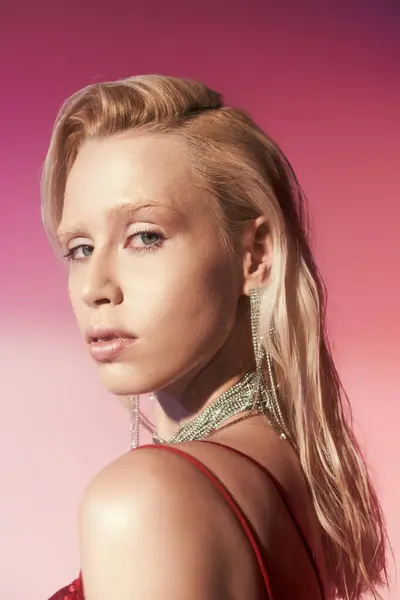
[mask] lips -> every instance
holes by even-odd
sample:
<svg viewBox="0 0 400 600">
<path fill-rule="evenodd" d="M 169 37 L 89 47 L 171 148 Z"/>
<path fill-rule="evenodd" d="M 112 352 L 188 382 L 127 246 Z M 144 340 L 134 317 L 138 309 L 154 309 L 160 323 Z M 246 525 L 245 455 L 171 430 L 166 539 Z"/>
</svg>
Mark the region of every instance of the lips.
<svg viewBox="0 0 400 600">
<path fill-rule="evenodd" d="M 127 331 L 108 324 L 99 324 L 89 327 L 86 331 L 86 339 L 89 344 L 94 342 L 105 341 L 110 341 L 116 339 L 134 339 L 136 336 L 132 333 Z"/>
<path fill-rule="evenodd" d="M 93 359 L 94 359 L 98 362 L 110 362 L 120 357 L 124 350 L 135 342 L 136 338 L 133 334 L 123 330 L 117 329 L 112 326 L 99 325 L 91 327 L 87 330 L 86 335 L 87 342 L 89 347 L 89 351 Z"/>
<path fill-rule="evenodd" d="M 87 339 L 89 344 L 93 343 L 102 342 L 108 342 L 112 340 L 119 339 L 134 339 L 132 338 L 127 337 L 121 338 L 123 337 L 117 334 L 110 334 L 112 335 L 96 336 L 91 336 Z"/>
</svg>

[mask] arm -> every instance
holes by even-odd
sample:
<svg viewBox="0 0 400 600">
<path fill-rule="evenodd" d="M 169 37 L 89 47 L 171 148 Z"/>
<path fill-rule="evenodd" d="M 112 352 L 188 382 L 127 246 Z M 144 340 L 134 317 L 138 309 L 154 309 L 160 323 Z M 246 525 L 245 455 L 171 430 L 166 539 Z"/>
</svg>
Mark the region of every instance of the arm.
<svg viewBox="0 0 400 600">
<path fill-rule="evenodd" d="M 222 537 L 218 531 L 218 525 L 202 499 L 198 482 L 191 469 L 180 460 L 163 452 L 144 450 L 126 454 L 110 465 L 95 478 L 86 490 L 82 501 L 80 515 L 80 534 L 83 581 L 85 590 L 85 600 L 152 600 L 159 598 L 166 600 L 220 600 L 229 596 L 224 584 L 229 587 L 228 570 L 221 544 Z"/>
</svg>

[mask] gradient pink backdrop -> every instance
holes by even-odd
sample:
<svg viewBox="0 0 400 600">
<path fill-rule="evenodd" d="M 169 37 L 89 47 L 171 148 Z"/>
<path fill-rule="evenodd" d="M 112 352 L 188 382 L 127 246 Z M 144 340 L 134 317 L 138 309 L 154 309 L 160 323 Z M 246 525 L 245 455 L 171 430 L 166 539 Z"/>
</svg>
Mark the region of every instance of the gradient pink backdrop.
<svg viewBox="0 0 400 600">
<path fill-rule="evenodd" d="M 313 2 L 265 1 L 204 0 L 195 7 L 190 1 L 112 2 L 106 9 L 101 2 L 3 3 L 0 27 L 1 90 L 0 97 L 1 145 L 0 180 L 2 231 L 0 238 L 0 309 L 1 327 L 0 366 L 2 389 L 0 447 L 1 498 L 0 503 L 0 596 L 8 600 L 43 600 L 75 576 L 79 567 L 76 515 L 80 494 L 91 476 L 109 461 L 129 448 L 128 416 L 119 403 L 102 390 L 80 340 L 67 302 L 65 269 L 55 262 L 41 228 L 39 206 L 39 173 L 57 108 L 68 95 L 89 82 L 142 73 L 155 72 L 197 78 L 225 93 L 227 101 L 248 109 L 257 121 L 278 139 L 290 158 L 309 197 L 313 221 L 315 251 L 329 290 L 329 322 L 339 369 L 353 405 L 358 430 L 382 500 L 395 553 L 399 556 L 400 543 L 399 396 L 399 232 L 400 36 L 399 4 L 383 1 Z M 400 598 L 396 582 L 385 600 Z"/>
</svg>

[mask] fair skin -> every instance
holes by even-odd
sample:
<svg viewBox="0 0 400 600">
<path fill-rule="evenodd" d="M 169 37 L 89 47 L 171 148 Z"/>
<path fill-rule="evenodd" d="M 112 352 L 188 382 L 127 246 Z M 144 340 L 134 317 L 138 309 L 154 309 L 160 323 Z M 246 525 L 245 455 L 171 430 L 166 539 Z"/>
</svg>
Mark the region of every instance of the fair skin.
<svg viewBox="0 0 400 600">
<path fill-rule="evenodd" d="M 64 253 L 73 253 L 69 268 L 69 294 L 81 333 L 90 325 L 107 323 L 129 331 L 137 339 L 114 360 L 97 364 L 105 387 L 117 395 L 144 394 L 154 390 L 157 399 L 154 412 L 157 433 L 166 439 L 242 376 L 254 363 L 248 312 L 248 294 L 252 288 L 266 285 L 273 253 L 264 216 L 258 218 L 244 230 L 240 253 L 234 257 L 225 250 L 216 213 L 216 199 L 203 190 L 188 167 L 182 141 L 169 135 L 131 134 L 84 142 L 68 177 L 59 236 Z M 229 510 L 204 476 L 183 460 L 166 452 L 144 449 L 120 457 L 95 477 L 83 496 L 80 520 L 82 570 L 86 600 L 132 600 L 175 599 L 260 599 L 258 567 L 240 528 Z M 220 448 L 189 442 L 181 447 L 207 465 L 236 497 L 267 550 L 269 570 L 276 597 L 319 598 L 315 577 L 297 534 L 267 478 L 241 458 Z M 279 438 L 261 417 L 255 417 L 213 436 L 216 440 L 241 450 L 269 468 L 286 489 L 322 569 L 323 563 L 318 530 L 294 451 Z"/>
</svg>

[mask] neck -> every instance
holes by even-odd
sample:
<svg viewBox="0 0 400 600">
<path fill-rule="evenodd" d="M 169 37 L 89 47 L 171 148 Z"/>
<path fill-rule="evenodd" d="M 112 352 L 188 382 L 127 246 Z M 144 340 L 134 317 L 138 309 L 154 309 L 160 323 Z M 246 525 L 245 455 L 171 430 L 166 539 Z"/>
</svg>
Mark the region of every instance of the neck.
<svg viewBox="0 0 400 600">
<path fill-rule="evenodd" d="M 155 405 L 154 406 L 154 417 L 155 429 L 158 435 L 164 439 L 169 439 L 183 426 L 194 419 L 210 405 L 220 396 L 238 382 L 244 376 L 245 370 L 229 377 L 222 383 L 215 385 L 213 390 L 202 402 L 198 402 L 199 397 L 193 398 L 189 405 L 184 405 L 175 398 L 164 391 L 154 394 Z"/>
<path fill-rule="evenodd" d="M 154 392 L 154 409 L 151 418 L 158 436 L 164 439 L 169 439 L 184 425 L 195 418 L 209 406 L 213 401 L 239 381 L 245 373 L 255 369 L 254 351 L 246 302 L 242 302 L 238 307 L 238 317 L 232 331 L 223 345 L 208 362 L 199 365 L 169 385 L 160 390 Z"/>
</svg>

